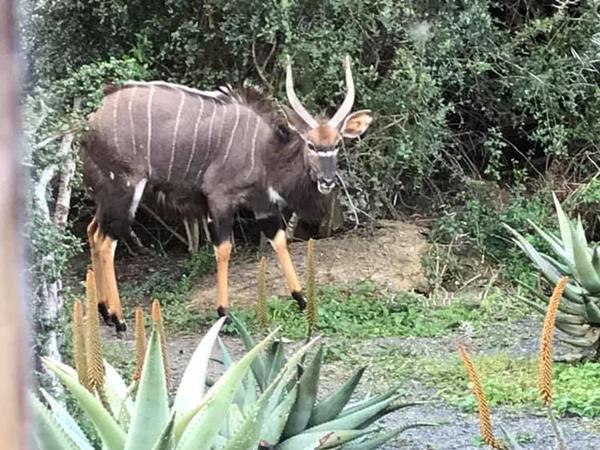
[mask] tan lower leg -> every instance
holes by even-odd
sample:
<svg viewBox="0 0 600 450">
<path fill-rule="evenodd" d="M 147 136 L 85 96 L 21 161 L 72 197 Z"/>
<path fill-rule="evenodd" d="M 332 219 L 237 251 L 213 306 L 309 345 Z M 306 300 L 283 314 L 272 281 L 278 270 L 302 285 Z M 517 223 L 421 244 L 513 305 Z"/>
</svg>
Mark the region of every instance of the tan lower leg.
<svg viewBox="0 0 600 450">
<path fill-rule="evenodd" d="M 278 260 L 284 272 L 287 284 L 291 292 L 301 292 L 301 286 L 294 267 L 288 250 L 286 234 L 283 230 L 278 230 L 271 243 L 277 255 Z"/>
<path fill-rule="evenodd" d="M 98 222 L 95 216 L 88 226 L 87 231 L 92 263 L 92 268 L 95 274 L 96 294 L 98 305 L 103 305 L 108 312 L 108 306 L 106 303 L 105 289 L 103 285 L 104 278 L 102 275 L 103 269 L 100 257 L 100 251 L 101 241 L 98 229 Z"/>
<path fill-rule="evenodd" d="M 228 298 L 228 268 L 232 245 L 230 241 L 226 241 L 215 247 L 215 252 L 217 263 L 217 308 L 221 307 L 227 309 L 229 305 Z"/>
<path fill-rule="evenodd" d="M 114 265 L 114 257 L 117 241 L 105 235 L 100 246 L 100 260 L 102 268 L 102 281 L 104 297 L 108 305 L 109 312 L 114 315 L 115 315 L 119 322 L 123 322 L 123 317 L 122 308 L 119 295 Z"/>
</svg>

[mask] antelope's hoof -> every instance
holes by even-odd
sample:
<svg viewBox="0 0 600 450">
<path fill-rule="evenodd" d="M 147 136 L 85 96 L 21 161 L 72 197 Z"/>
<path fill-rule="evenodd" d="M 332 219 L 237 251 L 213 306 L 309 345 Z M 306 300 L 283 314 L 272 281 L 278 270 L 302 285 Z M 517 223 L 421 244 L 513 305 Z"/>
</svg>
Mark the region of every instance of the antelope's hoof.
<svg viewBox="0 0 600 450">
<path fill-rule="evenodd" d="M 306 309 L 307 303 L 306 299 L 303 293 L 299 291 L 293 291 L 291 295 L 297 303 L 298 307 L 299 307 L 300 311 L 304 311 Z"/>
<path fill-rule="evenodd" d="M 219 306 L 217 309 L 217 313 L 219 317 L 219 318 L 224 317 L 226 317 L 225 323 L 226 325 L 231 323 L 231 320 L 229 316 L 228 315 L 228 309 L 222 306 Z"/>
<path fill-rule="evenodd" d="M 116 332 L 118 337 L 120 337 L 122 333 L 126 331 L 126 325 L 125 321 L 118 318 L 116 314 L 111 314 L 110 317 L 111 322 L 115 325 Z"/>
<path fill-rule="evenodd" d="M 102 318 L 104 322 L 107 326 L 113 326 L 113 322 L 114 323 L 108 310 L 105 303 L 98 303 L 98 311 Z"/>
</svg>

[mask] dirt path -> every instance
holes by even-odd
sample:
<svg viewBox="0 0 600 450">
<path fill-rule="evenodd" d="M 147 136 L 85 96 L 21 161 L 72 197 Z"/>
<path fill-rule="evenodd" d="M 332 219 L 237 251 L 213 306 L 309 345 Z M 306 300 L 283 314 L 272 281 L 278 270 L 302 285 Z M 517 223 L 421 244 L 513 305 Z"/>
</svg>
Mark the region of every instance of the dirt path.
<svg viewBox="0 0 600 450">
<path fill-rule="evenodd" d="M 315 241 L 315 255 L 316 277 L 318 283 L 343 284 L 366 280 L 371 280 L 381 286 L 386 286 L 396 290 L 412 290 L 427 291 L 427 280 L 421 262 L 422 256 L 428 251 L 423 229 L 407 222 L 382 221 L 374 231 L 364 230 L 346 233 L 342 236 Z M 233 256 L 230 272 L 230 300 L 233 306 L 243 306 L 254 303 L 256 290 L 257 258 L 246 258 L 242 260 Z M 213 308 L 216 291 L 213 275 L 200 279 L 191 300 L 191 304 L 201 309 Z M 272 251 L 266 253 L 267 261 L 267 285 L 269 289 L 269 295 L 288 295 L 283 277 Z M 290 246 L 290 251 L 300 278 L 304 280 L 305 272 L 306 242 L 292 242 Z"/>
</svg>

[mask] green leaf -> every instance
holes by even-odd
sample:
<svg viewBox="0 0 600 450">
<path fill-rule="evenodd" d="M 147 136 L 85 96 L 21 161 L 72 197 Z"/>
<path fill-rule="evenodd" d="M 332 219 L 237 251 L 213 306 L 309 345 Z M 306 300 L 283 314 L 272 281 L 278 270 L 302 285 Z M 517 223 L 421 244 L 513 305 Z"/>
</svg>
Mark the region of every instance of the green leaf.
<svg viewBox="0 0 600 450">
<path fill-rule="evenodd" d="M 323 346 L 321 346 L 313 359 L 300 378 L 296 401 L 291 411 L 283 433 L 284 439 L 297 434 L 304 430 L 308 424 L 310 419 L 312 410 L 315 404 L 317 394 L 320 371 L 323 355 Z"/>
<path fill-rule="evenodd" d="M 125 450 L 147 450 L 153 447 L 169 423 L 169 415 L 168 395 L 159 334 L 155 328 L 151 334 L 143 365 L 133 413 L 125 447 Z"/>
<path fill-rule="evenodd" d="M 250 351 L 236 364 L 229 369 L 209 390 L 196 410 L 176 422 L 175 435 L 180 437 L 178 444 L 178 450 L 196 450 L 199 442 L 208 449 L 222 427 L 224 418 L 235 394 L 248 368 L 280 330 L 276 329 Z"/>
<path fill-rule="evenodd" d="M 182 416 L 194 409 L 200 404 L 204 393 L 209 362 L 215 343 L 218 338 L 219 332 L 224 323 L 227 318 L 223 317 L 216 322 L 204 336 L 196 348 L 184 372 L 178 389 L 176 395 L 173 408 L 176 412 L 178 416 Z"/>
<path fill-rule="evenodd" d="M 125 440 L 125 434 L 118 424 L 97 398 L 78 382 L 77 377 L 73 370 L 69 367 L 48 358 L 42 358 L 44 363 L 61 381 L 69 390 L 78 402 L 79 406 L 86 412 L 94 424 L 103 443 L 107 450 L 120 450 L 124 448 Z"/>
<path fill-rule="evenodd" d="M 398 390 L 400 386 L 398 385 L 393 387 L 383 394 L 376 395 L 351 404 L 342 410 L 342 411 L 338 417 L 342 417 L 353 413 L 360 410 L 371 406 L 382 401 L 390 398 L 395 395 Z"/>
<path fill-rule="evenodd" d="M 389 405 L 400 397 L 396 395 L 364 408 L 358 410 L 352 413 L 335 419 L 321 424 L 306 430 L 308 432 L 320 431 L 336 429 L 354 429 L 360 427 L 386 408 Z"/>
<path fill-rule="evenodd" d="M 553 194 L 553 198 L 558 219 L 561 238 L 564 248 L 569 260 L 574 261 L 573 246 L 572 242 L 571 227 L 570 220 L 564 212 L 560 203 L 554 192 Z"/>
<path fill-rule="evenodd" d="M 261 390 L 264 390 L 268 384 L 266 378 L 267 374 L 266 363 L 263 355 L 261 353 L 252 364 L 252 370 Z M 235 328 L 239 332 L 247 351 L 250 351 L 256 347 L 256 343 L 245 326 L 235 315 L 230 313 L 229 315 Z"/>
<path fill-rule="evenodd" d="M 107 399 L 113 415 L 118 421 L 121 426 L 125 428 L 128 426 L 133 410 L 134 404 L 130 396 L 131 392 L 120 375 L 118 373 L 115 368 L 106 361 L 104 361 L 105 371 L 105 390 Z"/>
<path fill-rule="evenodd" d="M 576 229 L 573 230 L 573 251 L 576 271 L 578 276 L 578 280 L 582 286 L 592 294 L 600 293 L 600 278 L 593 265 L 587 243 L 581 222 L 579 219 Z"/>
<path fill-rule="evenodd" d="M 72 439 L 70 434 L 66 431 L 66 427 L 59 422 L 58 417 L 49 410 L 32 394 L 30 394 L 30 404 L 35 427 L 34 432 L 35 441 L 40 450 L 79 450 L 77 443 Z M 83 448 L 92 448 L 92 446 L 86 441 Z"/>
<path fill-rule="evenodd" d="M 174 447 L 174 432 L 175 414 L 173 414 L 170 419 L 167 425 L 163 431 L 160 435 L 155 445 L 151 450 L 172 450 Z"/>
<path fill-rule="evenodd" d="M 558 241 L 554 235 L 548 233 L 535 224 L 532 220 L 529 219 L 528 222 L 536 231 L 551 247 L 554 252 L 566 262 L 571 265 L 573 264 L 572 256 L 564 247 L 564 243 Z"/>
<path fill-rule="evenodd" d="M 283 345 L 282 341 L 275 341 L 272 345 L 267 353 L 266 362 L 265 366 L 267 373 L 267 383 L 269 383 L 274 379 L 285 364 L 285 357 Z"/>
<path fill-rule="evenodd" d="M 406 430 L 418 427 L 435 426 L 437 425 L 433 423 L 414 423 L 391 430 L 373 438 L 370 438 L 361 442 L 352 442 L 341 447 L 340 450 L 373 450 L 381 448 L 385 443 L 399 435 Z"/>
<path fill-rule="evenodd" d="M 363 374 L 367 367 L 362 367 L 355 372 L 353 376 L 349 379 L 335 392 L 331 396 L 317 404 L 312 411 L 308 426 L 314 426 L 331 420 L 338 416 L 350 399 Z"/>
<path fill-rule="evenodd" d="M 287 392 L 283 399 L 273 410 L 269 415 L 266 422 L 263 425 L 260 436 L 260 440 L 270 443 L 275 443 L 279 441 L 283 432 L 285 426 L 290 412 L 296 400 L 298 389 L 296 385 L 291 391 Z"/>
<path fill-rule="evenodd" d="M 280 371 L 275 379 L 266 389 L 252 409 L 245 418 L 243 422 L 233 435 L 225 449 L 226 450 L 255 450 L 260 439 L 262 429 L 266 426 L 273 426 L 268 410 L 268 406 L 273 398 L 278 399 L 287 382 L 288 378 L 292 376 L 300 360 L 316 341 L 315 339 L 304 346 L 292 356 L 284 368 Z M 278 438 L 272 444 L 279 440 Z"/>
<path fill-rule="evenodd" d="M 306 432 L 296 435 L 286 440 L 277 446 L 277 450 L 309 450 L 324 449 L 336 447 L 371 433 L 375 430 L 325 430 L 327 431 Z"/>
</svg>

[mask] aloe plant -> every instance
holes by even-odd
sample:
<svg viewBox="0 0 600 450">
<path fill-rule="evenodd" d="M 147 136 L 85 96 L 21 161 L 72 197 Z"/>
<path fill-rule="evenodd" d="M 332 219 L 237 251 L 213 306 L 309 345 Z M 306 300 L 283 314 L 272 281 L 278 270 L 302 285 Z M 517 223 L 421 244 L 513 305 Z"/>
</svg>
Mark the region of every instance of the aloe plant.
<svg viewBox="0 0 600 450">
<path fill-rule="evenodd" d="M 233 362 L 218 336 L 225 319 L 223 317 L 210 329 L 198 345 L 183 375 L 170 407 L 159 332 L 155 329 L 150 335 L 139 380 L 128 387 L 116 370 L 105 361 L 104 400 L 81 383 L 74 368 L 46 358 L 43 363 L 56 374 L 91 420 L 105 450 L 210 450 L 253 450 L 268 445 L 280 450 L 323 449 L 327 448 L 364 449 L 378 448 L 385 442 L 415 424 L 381 433 L 372 424 L 382 416 L 405 405 L 393 405 L 398 398 L 396 390 L 349 405 L 349 399 L 365 369 L 360 370 L 337 391 L 322 402 L 315 404 L 316 391 L 323 352 L 322 347 L 308 365 L 303 364 L 304 357 L 319 339 L 311 340 L 288 359 L 284 357 L 282 343 L 274 340 L 277 329 L 256 345 L 246 331 L 245 340 L 250 350 L 237 362 Z M 92 445 L 77 423 L 64 406 L 45 392 L 41 392 L 46 404 L 32 394 L 31 400 L 36 426 L 34 435 L 37 447 L 41 450 L 70 449 L 93 449 Z M 225 373 L 205 392 L 208 365 L 216 342 L 221 346 Z"/>
<path fill-rule="evenodd" d="M 562 276 L 569 276 L 569 282 L 564 291 L 556 321 L 556 327 L 565 333 L 560 339 L 576 347 L 594 351 L 594 359 L 600 356 L 599 346 L 600 340 L 600 246 L 588 244 L 581 219 L 571 220 L 564 212 L 558 200 L 554 194 L 554 201 L 558 219 L 560 235 L 546 231 L 531 221 L 529 222 L 542 239 L 546 240 L 553 253 L 554 257 L 539 251 L 518 232 L 507 225 L 504 226 L 512 233 L 514 242 L 520 247 L 534 264 L 549 285 L 554 286 Z M 527 303 L 541 313 L 545 313 L 545 305 L 525 299 Z M 528 287 L 532 295 L 546 304 L 548 300 L 535 289 Z"/>
<path fill-rule="evenodd" d="M 272 443 L 279 443 L 275 448 L 281 450 L 298 450 L 336 447 L 349 450 L 370 449 L 380 448 L 384 443 L 394 438 L 404 431 L 414 427 L 435 425 L 430 423 L 414 423 L 381 432 L 371 426 L 388 414 L 403 408 L 414 405 L 414 403 L 399 403 L 399 386 L 392 387 L 387 392 L 351 403 L 351 399 L 367 367 L 358 368 L 336 391 L 318 402 L 318 388 L 324 352 L 324 348 L 321 344 L 312 360 L 300 364 L 297 378 L 287 387 L 288 391 L 294 393 L 278 404 L 272 404 L 273 416 L 277 417 L 277 425 L 263 428 L 261 436 L 264 441 Z M 252 371 L 239 397 L 249 399 L 249 404 L 253 403 L 253 392 L 264 392 L 273 382 L 274 377 L 283 365 L 288 365 L 282 341 L 273 340 L 252 364 Z M 231 315 L 232 322 L 239 333 L 247 349 L 255 348 L 256 343 L 244 325 L 235 315 Z M 226 349 L 222 347 L 224 364 L 227 368 L 231 361 Z M 322 443 L 323 436 L 329 436 L 327 443 Z M 242 400 L 241 405 L 247 404 Z M 346 441 L 350 441 L 340 447 Z"/>
</svg>

